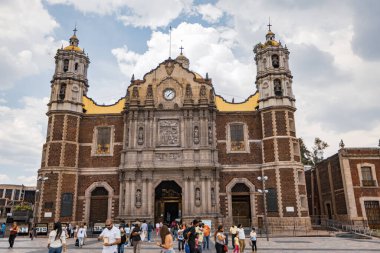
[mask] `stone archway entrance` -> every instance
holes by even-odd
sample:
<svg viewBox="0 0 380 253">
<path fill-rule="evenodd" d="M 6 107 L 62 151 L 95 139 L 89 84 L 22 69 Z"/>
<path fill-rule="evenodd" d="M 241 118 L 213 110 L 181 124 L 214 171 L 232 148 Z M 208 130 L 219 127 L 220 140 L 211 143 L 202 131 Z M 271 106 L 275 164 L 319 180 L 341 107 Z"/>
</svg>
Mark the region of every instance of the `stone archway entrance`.
<svg viewBox="0 0 380 253">
<path fill-rule="evenodd" d="M 233 221 L 234 225 L 241 224 L 244 226 L 251 226 L 251 208 L 249 188 L 243 183 L 238 183 L 231 189 L 232 201 L 232 211 Z"/>
<path fill-rule="evenodd" d="M 107 219 L 108 205 L 108 191 L 103 187 L 96 187 L 91 193 L 90 211 L 90 215 L 89 220 L 91 224 L 99 222 L 103 222 Z"/>
<path fill-rule="evenodd" d="M 182 190 L 180 186 L 176 182 L 171 180 L 166 181 L 162 181 L 155 189 L 155 222 L 161 221 L 164 223 L 168 223 L 170 224 L 173 220 L 182 218 Z"/>
</svg>

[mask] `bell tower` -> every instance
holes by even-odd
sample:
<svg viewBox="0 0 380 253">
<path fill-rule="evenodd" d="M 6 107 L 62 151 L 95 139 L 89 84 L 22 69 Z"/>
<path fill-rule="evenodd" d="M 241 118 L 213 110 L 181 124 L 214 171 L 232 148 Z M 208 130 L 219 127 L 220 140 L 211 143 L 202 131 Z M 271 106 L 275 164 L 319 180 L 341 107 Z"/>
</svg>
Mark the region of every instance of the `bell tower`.
<svg viewBox="0 0 380 253">
<path fill-rule="evenodd" d="M 76 35 L 77 29 L 75 28 L 74 33 L 70 38 L 70 45 L 64 48 L 58 49 L 55 58 L 55 71 L 51 83 L 51 96 L 48 105 L 48 124 L 47 129 L 46 142 L 43 146 L 43 150 L 41 162 L 41 167 L 38 171 L 36 206 L 35 222 L 41 222 L 48 223 L 51 227 L 55 219 L 64 222 L 71 222 L 76 220 L 76 204 L 75 200 L 77 195 L 79 142 L 79 130 L 83 109 L 82 98 L 88 91 L 87 70 L 90 62 L 89 59 L 82 49 L 78 47 L 79 41 Z"/>
<path fill-rule="evenodd" d="M 300 157 L 300 150 L 295 128 L 294 113 L 296 111 L 295 102 L 295 98 L 292 89 L 292 75 L 288 65 L 289 57 L 289 50 L 278 41 L 276 40 L 275 35 L 271 30 L 270 23 L 265 42 L 257 44 L 254 49 L 257 70 L 256 85 L 259 92 L 259 110 L 261 114 L 261 122 L 263 134 L 262 139 L 263 168 L 262 172 L 263 176 L 267 176 L 268 180 L 265 184 L 270 190 L 268 194 L 272 200 L 276 199 L 277 206 L 271 205 L 272 217 L 280 217 L 282 220 L 292 222 L 289 217 L 298 218 L 309 224 L 306 188 L 303 167 Z"/>
<path fill-rule="evenodd" d="M 74 33 L 70 38 L 70 45 L 64 48 L 58 49 L 55 58 L 55 72 L 52 80 L 51 95 L 49 106 L 49 111 L 62 111 L 62 110 L 82 113 L 82 96 L 86 94 L 88 89 L 87 70 L 90 62 L 88 57 L 82 49 L 78 47 L 79 43 L 79 40 L 76 35 L 77 30 L 75 27 Z"/>
</svg>

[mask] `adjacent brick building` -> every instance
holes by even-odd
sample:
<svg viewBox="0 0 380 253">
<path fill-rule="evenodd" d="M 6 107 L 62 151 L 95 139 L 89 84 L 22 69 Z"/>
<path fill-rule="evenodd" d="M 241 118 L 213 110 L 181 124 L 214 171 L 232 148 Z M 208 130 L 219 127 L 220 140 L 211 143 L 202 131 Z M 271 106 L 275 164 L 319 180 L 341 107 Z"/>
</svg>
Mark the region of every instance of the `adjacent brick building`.
<svg viewBox="0 0 380 253">
<path fill-rule="evenodd" d="M 139 80 L 132 79 L 125 96 L 113 105 L 101 106 L 86 96 L 88 88 L 87 71 L 89 59 L 78 46 L 79 41 L 75 34 L 70 39 L 70 46 L 57 51 L 55 73 L 51 82 L 52 90 L 48 113 L 48 129 L 39 176 L 48 180 L 38 180 L 37 214 L 36 221 L 46 223 L 59 219 L 64 222 L 103 222 L 107 217 L 122 220 L 144 219 L 169 221 L 178 218 L 189 220 L 197 217 L 227 224 L 240 222 L 249 225 L 261 226 L 264 213 L 263 195 L 256 190 L 263 187 L 263 182 L 257 180 L 257 176 L 267 176 L 267 208 L 269 220 L 274 227 L 295 223 L 309 226 L 306 190 L 303 167 L 300 161 L 299 146 L 295 131 L 295 100 L 292 90 L 292 76 L 288 66 L 289 50 L 275 40 L 275 34 L 269 30 L 264 44 L 259 43 L 254 50 L 257 69 L 256 87 L 258 91 L 241 103 L 229 103 L 217 94 L 208 75 L 204 77 L 189 69 L 190 62 L 182 53 L 175 59 L 165 60 Z"/>
<path fill-rule="evenodd" d="M 380 191 L 378 179 L 380 179 L 380 148 L 345 148 L 343 147 L 334 155 L 317 164 L 314 168 L 310 169 L 305 172 L 307 184 L 308 199 L 310 214 L 316 217 L 337 220 L 345 223 L 362 224 L 367 225 L 372 228 L 380 228 Z"/>
</svg>

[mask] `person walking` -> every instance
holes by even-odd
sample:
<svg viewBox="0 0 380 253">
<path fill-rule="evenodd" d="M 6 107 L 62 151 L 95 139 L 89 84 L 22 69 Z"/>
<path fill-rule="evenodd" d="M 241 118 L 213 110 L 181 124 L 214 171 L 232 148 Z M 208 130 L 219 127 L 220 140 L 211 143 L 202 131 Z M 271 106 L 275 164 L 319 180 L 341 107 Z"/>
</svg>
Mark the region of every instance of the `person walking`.
<svg viewBox="0 0 380 253">
<path fill-rule="evenodd" d="M 142 234 L 141 236 L 142 242 L 146 240 L 149 240 L 147 239 L 148 235 L 148 225 L 146 221 L 147 220 L 143 220 L 143 224 L 142 222 L 141 227 Z"/>
<path fill-rule="evenodd" d="M 239 239 L 236 235 L 234 239 L 234 244 L 235 248 L 233 249 L 233 253 L 239 253 Z"/>
<path fill-rule="evenodd" d="M 151 242 L 152 237 L 152 233 L 154 229 L 153 225 L 151 221 L 149 221 L 148 226 L 148 242 Z"/>
<path fill-rule="evenodd" d="M 174 253 L 173 244 L 173 237 L 169 229 L 166 225 L 163 225 L 160 232 L 161 242 L 157 242 L 157 245 L 162 248 L 163 248 L 162 253 Z"/>
<path fill-rule="evenodd" d="M 121 241 L 118 245 L 118 253 L 124 253 L 125 246 L 127 235 L 126 237 L 125 228 L 122 226 L 119 227 L 119 228 L 121 236 Z"/>
<path fill-rule="evenodd" d="M 185 251 L 184 250 L 185 243 L 184 236 L 184 228 L 181 226 L 178 231 L 178 237 L 177 235 L 178 244 L 178 248 L 179 252 Z"/>
<path fill-rule="evenodd" d="M 231 235 L 232 239 L 231 237 L 232 243 L 232 247 L 234 250 L 234 239 L 237 235 L 237 230 L 239 229 L 235 226 L 237 225 L 233 225 L 230 227 L 230 231 L 229 231 Z"/>
<path fill-rule="evenodd" d="M 121 240 L 120 230 L 114 226 L 112 221 L 111 219 L 107 219 L 105 223 L 106 228 L 102 230 L 104 231 L 99 235 L 98 240 L 103 240 L 103 248 L 102 253 L 116 253 L 117 251 L 117 245 L 120 244 Z"/>
<path fill-rule="evenodd" d="M 250 233 L 250 240 L 252 248 L 252 252 L 257 252 L 257 235 L 254 227 L 252 227 L 252 229 Z"/>
<path fill-rule="evenodd" d="M 244 252 L 245 248 L 245 234 L 244 229 L 241 223 L 240 225 L 239 223 L 238 228 L 238 235 L 237 235 L 239 239 L 239 246 L 240 252 Z"/>
<path fill-rule="evenodd" d="M 49 234 L 48 240 L 48 244 L 47 246 L 49 250 L 48 253 L 61 253 L 62 251 L 65 252 L 67 251 L 66 238 L 66 234 L 65 230 L 62 229 L 62 226 L 60 222 L 55 222 L 54 225 L 53 232 L 52 230 Z"/>
<path fill-rule="evenodd" d="M 83 227 L 85 231 L 85 236 L 83 240 L 83 244 L 84 246 L 86 241 L 87 235 L 87 230 L 88 228 L 86 223 L 84 223 Z"/>
<path fill-rule="evenodd" d="M 156 230 L 156 236 L 158 236 L 159 235 L 160 225 L 158 222 L 155 224 Z"/>
<path fill-rule="evenodd" d="M 133 246 L 133 253 L 140 253 L 141 247 L 141 231 L 139 223 L 137 223 L 133 229 L 131 233 L 131 239 Z"/>
<path fill-rule="evenodd" d="M 197 242 L 196 245 L 197 253 L 202 253 L 203 245 L 204 236 L 203 233 L 203 224 L 201 223 L 202 224 L 198 224 L 200 225 L 196 227 L 197 240 L 195 241 Z"/>
<path fill-rule="evenodd" d="M 223 225 L 219 225 L 217 230 L 214 235 L 215 245 L 216 253 L 224 253 L 225 239 L 224 230 Z"/>
<path fill-rule="evenodd" d="M 186 235 L 188 246 L 189 244 L 190 252 L 191 253 L 196 253 L 196 239 L 197 235 L 196 231 L 196 227 L 199 226 L 199 221 L 195 219 L 194 219 L 192 223 L 192 225 L 186 233 L 187 233 L 187 237 Z"/>
<path fill-rule="evenodd" d="M 203 243 L 203 249 L 207 248 L 208 251 L 209 249 L 209 245 L 210 231 L 211 231 L 210 227 L 206 224 L 204 224 L 203 229 L 204 240 Z"/>
<path fill-rule="evenodd" d="M 10 228 L 9 242 L 9 247 L 7 248 L 13 248 L 15 240 L 16 237 L 19 231 L 19 227 L 18 227 L 16 222 L 13 222 L 12 226 Z"/>
<path fill-rule="evenodd" d="M 1 226 L 1 230 L 2 238 L 6 237 L 5 236 L 6 230 L 6 224 L 4 223 L 3 222 Z"/>
<path fill-rule="evenodd" d="M 82 248 L 84 241 L 85 236 L 86 238 L 86 231 L 83 224 L 81 224 L 78 229 L 76 235 L 77 238 L 79 242 L 79 247 Z"/>
<path fill-rule="evenodd" d="M 128 245 L 130 240 L 130 235 L 131 229 L 128 223 L 125 225 L 124 231 L 125 229 L 126 239 L 126 245 Z"/>
</svg>

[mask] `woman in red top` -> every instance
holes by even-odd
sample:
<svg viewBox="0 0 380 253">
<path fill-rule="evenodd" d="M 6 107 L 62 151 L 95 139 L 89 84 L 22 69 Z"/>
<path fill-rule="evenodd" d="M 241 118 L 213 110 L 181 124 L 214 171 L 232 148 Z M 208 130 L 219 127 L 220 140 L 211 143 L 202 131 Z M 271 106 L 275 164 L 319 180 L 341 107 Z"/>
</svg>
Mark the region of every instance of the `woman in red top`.
<svg viewBox="0 0 380 253">
<path fill-rule="evenodd" d="M 16 236 L 19 231 L 19 229 L 16 222 L 13 222 L 13 224 L 10 229 L 9 244 L 10 245 L 9 248 L 13 248 L 14 243 Z"/>
</svg>

